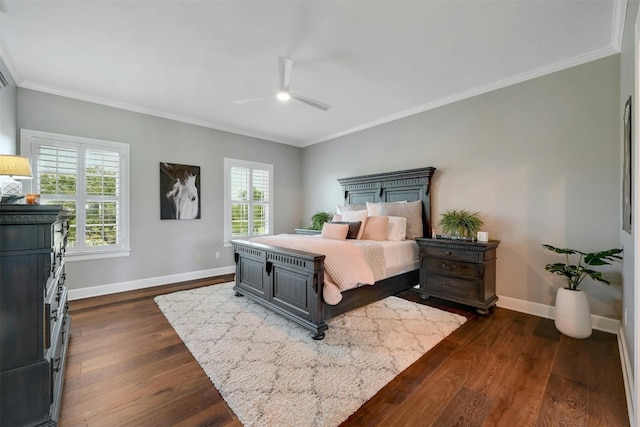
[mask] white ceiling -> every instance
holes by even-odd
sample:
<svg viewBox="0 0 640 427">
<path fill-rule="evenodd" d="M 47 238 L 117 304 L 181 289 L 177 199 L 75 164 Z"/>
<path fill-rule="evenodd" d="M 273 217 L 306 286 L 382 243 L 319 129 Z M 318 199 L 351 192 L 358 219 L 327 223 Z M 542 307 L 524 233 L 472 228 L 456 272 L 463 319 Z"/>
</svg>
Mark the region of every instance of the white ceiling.
<svg viewBox="0 0 640 427">
<path fill-rule="evenodd" d="M 70 0 L 0 0 L 0 54 L 19 86 L 299 146 L 306 146 L 619 52 L 627 0 L 570 0 L 308 1 Z M 283 103 L 273 99 L 238 105 L 232 101 L 267 94 L 278 89 L 278 56 L 288 56 L 294 60 L 291 91 L 333 105 L 326 113 L 298 102 Z"/>
</svg>

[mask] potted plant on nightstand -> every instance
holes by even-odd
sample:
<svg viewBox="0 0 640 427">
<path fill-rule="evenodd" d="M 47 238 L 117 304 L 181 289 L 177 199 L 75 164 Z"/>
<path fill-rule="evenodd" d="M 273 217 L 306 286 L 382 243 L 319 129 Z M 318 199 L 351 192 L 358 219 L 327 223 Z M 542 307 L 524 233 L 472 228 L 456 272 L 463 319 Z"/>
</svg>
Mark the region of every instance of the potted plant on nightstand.
<svg viewBox="0 0 640 427">
<path fill-rule="evenodd" d="M 311 218 L 312 223 L 309 229 L 314 230 L 322 230 L 324 223 L 331 221 L 333 217 L 332 215 L 328 213 L 323 211 L 319 211 L 314 214 Z"/>
<path fill-rule="evenodd" d="M 604 278 L 601 272 L 591 269 L 595 266 L 609 265 L 614 261 L 623 259 L 618 254 L 622 253 L 622 249 L 614 249 L 598 252 L 588 253 L 573 249 L 563 248 L 557 248 L 551 245 L 543 244 L 545 248 L 559 254 L 563 254 L 567 257 L 565 262 L 545 264 L 545 270 L 565 277 L 568 286 L 557 289 L 555 323 L 557 329 L 562 333 L 573 338 L 586 338 L 590 336 L 592 331 L 591 316 L 589 304 L 586 294 L 578 288 L 585 278 L 589 277 L 594 280 L 610 285 L 609 281 Z M 571 264 L 570 255 L 575 255 L 579 258 L 577 264 Z"/>
<path fill-rule="evenodd" d="M 441 218 L 439 224 L 442 228 L 444 234 L 452 237 L 453 238 L 469 238 L 473 239 L 484 223 L 480 218 L 478 212 L 473 212 L 463 209 L 456 210 L 454 209 L 450 209 L 441 214 Z"/>
</svg>

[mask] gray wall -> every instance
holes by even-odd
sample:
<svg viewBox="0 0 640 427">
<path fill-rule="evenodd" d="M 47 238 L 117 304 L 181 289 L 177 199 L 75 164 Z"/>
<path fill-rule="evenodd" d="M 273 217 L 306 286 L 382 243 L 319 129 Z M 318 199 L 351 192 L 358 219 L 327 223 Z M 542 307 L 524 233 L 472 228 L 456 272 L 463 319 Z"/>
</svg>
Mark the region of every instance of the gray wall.
<svg viewBox="0 0 640 427">
<path fill-rule="evenodd" d="M 634 275 L 634 262 L 636 258 L 634 245 L 639 231 L 634 229 L 632 234 L 622 231 L 620 226 L 620 241 L 625 250 L 623 266 L 623 307 L 627 312 L 627 324 L 622 324 L 625 341 L 627 345 L 629 359 L 634 376 L 637 371 L 636 358 L 638 344 L 635 340 L 637 326 L 635 320 L 637 307 L 635 306 L 636 294 Z M 635 25 L 638 14 L 639 0 L 630 0 L 627 4 L 626 21 L 621 55 L 620 108 L 619 114 L 622 118 L 624 103 L 631 94 L 633 104 L 632 109 L 638 112 L 639 105 L 637 99 L 635 74 L 636 70 L 635 45 Z M 637 173 L 635 173 L 631 189 L 635 189 L 634 196 L 639 195 Z M 637 142 L 636 132 L 637 126 L 632 126 L 633 137 L 631 141 Z M 631 170 L 638 171 L 637 154 Z M 638 153 L 639 146 L 634 145 L 632 149 L 633 153 Z M 634 224 L 637 224 L 637 208 L 634 213 Z M 620 159 L 622 165 L 622 153 Z M 621 154 L 623 149 L 621 144 Z"/>
<path fill-rule="evenodd" d="M 37 130 L 128 143 L 131 157 L 131 256 L 122 258 L 72 262 L 68 264 L 68 287 L 74 289 L 159 277 L 234 265 L 231 248 L 223 246 L 223 158 L 228 157 L 274 164 L 274 204 L 275 232 L 284 233 L 300 226 L 301 208 L 301 149 L 165 119 L 30 90 L 18 88 L 18 128 Z M 159 187 L 159 165 L 160 161 L 201 166 L 201 220 L 160 220 Z M 215 251 L 221 252 L 221 259 L 215 259 Z M 202 261 L 196 260 L 198 253 L 202 254 Z"/>
<path fill-rule="evenodd" d="M 318 210 L 333 211 L 342 198 L 336 178 L 364 174 L 429 166 L 437 167 L 432 189 L 434 218 L 449 208 L 465 208 L 480 212 L 491 238 L 501 240 L 498 252 L 497 293 L 501 296 L 548 305 L 554 305 L 556 291 L 564 282 L 544 271 L 544 265 L 557 258 L 541 247 L 542 243 L 591 251 L 619 247 L 620 209 L 620 55 L 603 59 L 432 110 L 327 142 L 307 147 L 303 150 L 304 202 L 303 216 L 307 218 Z M 620 319 L 621 305 L 620 265 L 607 273 L 615 284 L 609 288 L 599 284 L 586 284 L 593 314 Z"/>
<path fill-rule="evenodd" d="M 16 114 L 17 90 L 15 82 L 2 58 L 0 58 L 0 71 L 8 81 L 9 86 L 0 89 L 0 154 L 16 154 Z"/>
</svg>

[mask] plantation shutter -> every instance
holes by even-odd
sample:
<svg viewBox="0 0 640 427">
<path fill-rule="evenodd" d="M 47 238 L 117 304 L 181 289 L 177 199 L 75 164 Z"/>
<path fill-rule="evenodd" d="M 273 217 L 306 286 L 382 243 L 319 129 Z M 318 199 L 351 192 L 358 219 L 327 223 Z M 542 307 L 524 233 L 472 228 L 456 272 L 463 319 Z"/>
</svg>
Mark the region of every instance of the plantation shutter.
<svg viewBox="0 0 640 427">
<path fill-rule="evenodd" d="M 128 254 L 128 148 L 126 144 L 24 130 L 24 146 L 31 154 L 34 178 L 32 182 L 32 192 L 40 194 L 40 203 L 61 205 L 73 209 L 74 214 L 70 223 L 67 246 L 69 255 L 83 255 L 99 257 L 108 256 L 123 256 L 115 254 L 124 251 Z"/>
<path fill-rule="evenodd" d="M 266 235 L 271 233 L 271 213 L 272 169 L 271 165 L 250 162 L 236 161 L 225 159 L 225 168 L 227 172 L 228 208 L 230 213 L 227 223 L 230 228 L 229 237 Z"/>
</svg>

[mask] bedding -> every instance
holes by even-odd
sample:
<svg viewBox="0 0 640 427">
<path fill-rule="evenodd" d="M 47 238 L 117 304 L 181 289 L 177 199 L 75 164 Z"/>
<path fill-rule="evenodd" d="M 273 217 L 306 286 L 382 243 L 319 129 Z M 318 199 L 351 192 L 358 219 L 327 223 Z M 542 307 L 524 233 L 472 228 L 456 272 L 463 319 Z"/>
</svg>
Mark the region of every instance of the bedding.
<svg viewBox="0 0 640 427">
<path fill-rule="evenodd" d="M 257 237 L 249 241 L 253 242 L 325 255 L 325 273 L 323 291 L 323 297 L 326 304 L 337 305 L 342 299 L 342 292 L 351 289 L 365 285 L 371 285 L 380 280 L 406 272 L 417 269 L 418 251 L 418 244 L 414 241 L 405 241 L 338 240 L 317 235 L 295 235 L 284 234 L 280 235 Z"/>
</svg>

